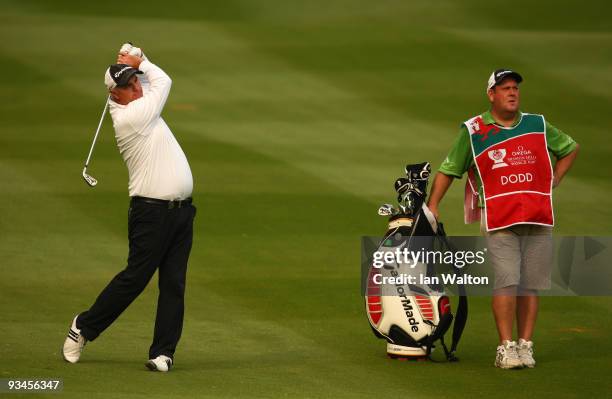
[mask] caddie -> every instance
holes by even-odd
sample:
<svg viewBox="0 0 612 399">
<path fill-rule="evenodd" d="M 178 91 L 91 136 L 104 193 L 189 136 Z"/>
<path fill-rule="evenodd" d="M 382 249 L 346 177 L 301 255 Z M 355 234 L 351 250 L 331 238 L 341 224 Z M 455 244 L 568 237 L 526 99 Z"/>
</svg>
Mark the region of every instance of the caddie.
<svg viewBox="0 0 612 399">
<path fill-rule="evenodd" d="M 492 306 L 499 339 L 494 366 L 507 369 L 535 366 L 532 337 L 538 312 L 538 290 L 549 289 L 552 257 L 552 228 L 554 224 L 552 189 L 558 186 L 576 158 L 579 146 L 572 138 L 548 122 L 543 115 L 520 112 L 520 95 L 519 84 L 524 80 L 520 74 L 510 69 L 498 69 L 490 75 L 486 89 L 490 109 L 465 121 L 449 153 L 436 174 L 432 187 L 428 207 L 438 218 L 438 205 L 454 179 L 468 173 L 464 207 L 466 224 L 480 220 L 482 233 L 486 236 L 489 263 L 493 266 L 495 276 Z M 513 329 L 516 317 L 518 344 L 513 338 Z"/>
</svg>

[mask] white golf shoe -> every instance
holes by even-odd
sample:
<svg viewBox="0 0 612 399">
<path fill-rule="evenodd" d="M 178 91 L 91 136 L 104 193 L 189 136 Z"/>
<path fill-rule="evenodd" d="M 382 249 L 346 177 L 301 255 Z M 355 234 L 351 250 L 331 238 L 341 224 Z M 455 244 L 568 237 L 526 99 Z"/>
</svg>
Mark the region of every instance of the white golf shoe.
<svg viewBox="0 0 612 399">
<path fill-rule="evenodd" d="M 87 341 L 81 334 L 81 330 L 76 327 L 76 323 L 77 315 L 73 320 L 68 332 L 66 339 L 63 346 L 63 357 L 67 362 L 74 363 L 78 362 L 83 349 Z"/>
<path fill-rule="evenodd" d="M 534 368 L 536 363 L 533 357 L 533 341 L 527 341 L 521 338 L 518 343 L 518 350 L 517 348 L 518 355 L 524 367 Z"/>
<path fill-rule="evenodd" d="M 166 372 L 170 370 L 172 366 L 173 362 L 170 357 L 164 355 L 160 355 L 153 359 L 150 359 L 145 365 L 149 370 L 154 371 Z"/>
<path fill-rule="evenodd" d="M 513 369 L 522 368 L 523 364 L 520 359 L 517 350 L 517 345 L 515 341 L 509 341 L 507 340 L 502 342 L 502 345 L 497 346 L 497 352 L 495 361 L 494 365 L 499 368 L 506 369 Z"/>
</svg>

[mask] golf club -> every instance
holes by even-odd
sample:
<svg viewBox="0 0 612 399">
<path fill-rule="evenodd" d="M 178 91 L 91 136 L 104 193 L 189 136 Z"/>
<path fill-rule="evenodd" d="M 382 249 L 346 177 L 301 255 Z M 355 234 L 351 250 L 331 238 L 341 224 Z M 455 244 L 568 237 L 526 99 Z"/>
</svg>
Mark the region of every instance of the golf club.
<svg viewBox="0 0 612 399">
<path fill-rule="evenodd" d="M 414 165 L 406 165 L 405 170 L 406 174 L 410 180 L 421 179 L 425 180 L 429 178 L 431 171 L 431 165 L 427 161 L 423 163 Z"/>
<path fill-rule="evenodd" d="M 383 216 L 393 216 L 397 214 L 398 214 L 398 210 L 393 207 L 393 205 L 389 204 L 383 204 L 378 210 L 378 215 Z"/>
<path fill-rule="evenodd" d="M 106 113 L 107 112 L 110 95 L 106 100 L 104 109 L 97 128 L 88 156 L 86 160 L 84 168 L 82 172 L 82 176 L 87 184 L 91 187 L 97 186 L 97 179 L 87 174 L 87 170 L 93 151 L 100 130 Z"/>
</svg>

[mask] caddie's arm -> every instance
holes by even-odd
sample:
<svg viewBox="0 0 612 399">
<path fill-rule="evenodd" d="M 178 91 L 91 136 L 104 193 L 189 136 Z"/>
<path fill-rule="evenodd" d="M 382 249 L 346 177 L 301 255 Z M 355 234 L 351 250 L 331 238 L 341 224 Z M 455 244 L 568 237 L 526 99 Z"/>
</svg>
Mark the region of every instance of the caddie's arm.
<svg viewBox="0 0 612 399">
<path fill-rule="evenodd" d="M 547 120 L 546 125 L 546 138 L 549 149 L 557 159 L 553 168 L 553 188 L 558 186 L 565 175 L 570 169 L 578 155 L 579 148 L 579 144 L 574 141 L 573 138 L 551 124 Z"/>
<path fill-rule="evenodd" d="M 437 220 L 439 217 L 438 205 L 451 185 L 454 179 L 454 177 L 445 174 L 441 172 L 437 172 L 434 179 L 430 193 L 429 199 L 427 205 Z"/>
<path fill-rule="evenodd" d="M 561 158 L 556 161 L 553 172 L 553 188 L 558 186 L 566 173 L 569 171 L 574 162 L 577 157 L 580 145 L 577 142 L 575 148 L 573 151 Z"/>
<path fill-rule="evenodd" d="M 172 81 L 168 75 L 160 68 L 149 61 L 133 55 L 127 54 L 119 54 L 118 59 L 118 63 L 124 63 L 142 71 L 149 82 L 149 90 L 143 93 L 143 97 L 131 102 L 127 107 L 129 114 L 130 123 L 135 130 L 140 131 L 151 122 L 159 118 L 164 107 L 172 85 Z"/>
<path fill-rule="evenodd" d="M 466 127 L 462 126 L 456 139 L 447 156 L 440 167 L 434 178 L 427 205 L 437 219 L 439 218 L 439 214 L 438 207 L 440 202 L 453 182 L 454 178 L 461 178 L 464 173 L 471 167 L 472 155 L 469 134 Z"/>
</svg>

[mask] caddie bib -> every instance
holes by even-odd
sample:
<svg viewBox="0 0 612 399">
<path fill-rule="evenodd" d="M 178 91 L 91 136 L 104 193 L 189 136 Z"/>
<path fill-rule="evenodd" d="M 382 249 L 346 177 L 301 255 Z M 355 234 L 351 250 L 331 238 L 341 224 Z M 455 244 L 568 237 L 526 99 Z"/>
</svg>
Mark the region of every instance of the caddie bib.
<svg viewBox="0 0 612 399">
<path fill-rule="evenodd" d="M 469 131 L 474 161 L 481 178 L 484 198 L 487 231 L 497 230 L 517 224 L 534 224 L 552 226 L 554 222 L 552 203 L 552 183 L 553 177 L 552 166 L 547 147 L 544 116 L 540 115 L 523 113 L 517 126 L 507 128 L 485 123 L 480 115 L 472 118 L 464 123 Z"/>
</svg>

